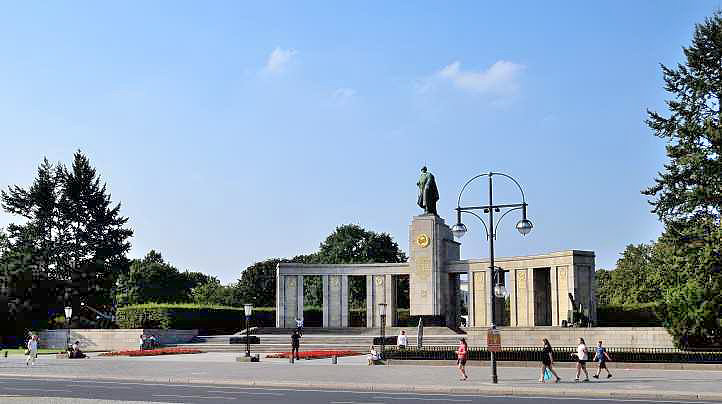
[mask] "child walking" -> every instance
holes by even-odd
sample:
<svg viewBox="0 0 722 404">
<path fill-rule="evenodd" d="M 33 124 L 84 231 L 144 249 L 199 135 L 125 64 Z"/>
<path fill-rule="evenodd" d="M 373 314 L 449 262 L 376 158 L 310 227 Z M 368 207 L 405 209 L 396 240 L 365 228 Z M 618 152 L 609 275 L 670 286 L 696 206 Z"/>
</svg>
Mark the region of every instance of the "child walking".
<svg viewBox="0 0 722 404">
<path fill-rule="evenodd" d="M 592 376 L 596 379 L 598 379 L 600 375 L 602 369 L 606 370 L 607 374 L 607 378 L 611 378 L 612 376 L 606 365 L 606 361 L 611 359 L 605 349 L 602 345 L 602 341 L 600 340 L 597 345 L 594 359 L 598 362 L 598 368 L 596 374 Z"/>
</svg>

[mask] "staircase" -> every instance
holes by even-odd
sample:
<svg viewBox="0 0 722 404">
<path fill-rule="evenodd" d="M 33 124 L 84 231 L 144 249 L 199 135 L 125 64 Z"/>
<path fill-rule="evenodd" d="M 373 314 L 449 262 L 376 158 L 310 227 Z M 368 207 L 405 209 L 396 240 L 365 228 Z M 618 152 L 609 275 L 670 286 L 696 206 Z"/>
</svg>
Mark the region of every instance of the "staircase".
<svg viewBox="0 0 722 404">
<path fill-rule="evenodd" d="M 379 329 L 357 328 L 340 328 L 336 329 L 320 328 L 306 328 L 301 339 L 301 351 L 317 350 L 322 349 L 353 350 L 363 352 L 368 351 L 369 347 L 373 342 L 373 338 L 379 336 Z M 252 345 L 251 350 L 256 353 L 285 352 L 290 350 L 290 339 L 293 329 L 270 328 L 260 328 L 250 333 L 259 337 L 261 343 Z M 233 335 L 223 335 L 201 336 L 195 337 L 191 343 L 174 345 L 179 347 L 199 349 L 203 351 L 224 352 L 245 352 L 246 344 L 230 344 L 230 338 L 246 335 L 240 332 Z M 424 327 L 423 345 L 456 345 L 461 335 L 446 327 Z M 402 329 L 406 331 L 410 346 L 417 346 L 416 328 L 401 328 L 393 327 L 386 330 L 386 336 L 398 336 Z"/>
</svg>

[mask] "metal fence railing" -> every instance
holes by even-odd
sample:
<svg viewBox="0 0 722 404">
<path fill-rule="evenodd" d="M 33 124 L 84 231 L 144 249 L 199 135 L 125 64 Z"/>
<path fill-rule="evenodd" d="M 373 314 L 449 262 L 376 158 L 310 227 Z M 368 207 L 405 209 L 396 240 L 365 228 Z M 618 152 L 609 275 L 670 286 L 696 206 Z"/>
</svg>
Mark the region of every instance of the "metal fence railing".
<svg viewBox="0 0 722 404">
<path fill-rule="evenodd" d="M 657 363 L 722 363 L 722 350 L 681 350 L 673 348 L 612 348 L 605 348 L 614 362 Z M 448 346 L 428 346 L 420 349 L 414 348 L 399 349 L 394 346 L 386 347 L 384 356 L 388 359 L 407 360 L 456 360 L 456 347 Z M 542 362 L 542 347 L 505 347 L 495 355 L 498 361 L 523 361 Z M 577 359 L 571 354 L 576 353 L 576 347 L 555 347 L 552 352 L 555 362 L 573 362 Z M 478 360 L 485 361 L 490 360 L 490 354 L 486 347 L 469 347 L 469 360 Z M 590 349 L 590 361 L 594 356 L 594 348 L 593 345 Z"/>
</svg>

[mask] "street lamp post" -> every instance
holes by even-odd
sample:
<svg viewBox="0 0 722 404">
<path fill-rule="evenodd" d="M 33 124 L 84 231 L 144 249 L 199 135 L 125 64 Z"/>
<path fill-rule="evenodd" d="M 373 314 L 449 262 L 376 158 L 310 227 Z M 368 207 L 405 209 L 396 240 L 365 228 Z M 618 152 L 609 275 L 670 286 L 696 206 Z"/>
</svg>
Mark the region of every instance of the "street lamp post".
<svg viewBox="0 0 722 404">
<path fill-rule="evenodd" d="M 244 304 L 244 310 L 246 322 L 246 351 L 245 355 L 246 357 L 250 357 L 250 333 L 250 320 L 252 313 L 253 306 L 250 304 Z"/>
<path fill-rule="evenodd" d="M 72 316 L 72 312 L 73 310 L 71 306 L 66 306 L 64 309 L 67 326 L 68 332 L 67 330 L 65 351 L 68 351 L 67 350 L 70 345 L 71 320 Z"/>
<path fill-rule="evenodd" d="M 383 358 L 385 347 L 385 324 L 387 303 L 379 303 L 380 325 L 381 348 L 381 355 Z"/>
<path fill-rule="evenodd" d="M 495 330 L 496 308 L 496 298 L 505 298 L 508 292 L 501 282 L 504 270 L 495 266 L 494 245 L 498 225 L 505 215 L 512 211 L 522 210 L 522 218 L 515 226 L 522 236 L 528 234 L 534 226 L 527 218 L 527 205 L 523 190 L 517 181 L 512 177 L 503 173 L 490 172 L 477 175 L 466 182 L 460 192 L 457 205 L 457 222 L 452 228 L 452 232 L 456 238 L 461 238 L 467 231 L 467 227 L 462 223 L 461 218 L 462 213 L 468 213 L 479 219 L 484 226 L 489 244 L 490 271 L 492 277 L 493 293 L 490 293 L 491 307 L 491 319 L 490 329 Z M 520 191 L 523 203 L 493 205 L 493 176 L 502 176 L 512 181 Z M 473 181 L 484 176 L 488 177 L 489 200 L 488 205 L 478 206 L 461 206 L 461 198 L 468 185 Z M 498 383 L 496 356 L 490 351 L 492 374 L 492 383 Z M 478 209 L 488 214 L 489 226 L 484 222 L 483 218 L 475 213 Z M 494 213 L 500 213 L 502 209 L 506 210 L 494 224 Z"/>
</svg>

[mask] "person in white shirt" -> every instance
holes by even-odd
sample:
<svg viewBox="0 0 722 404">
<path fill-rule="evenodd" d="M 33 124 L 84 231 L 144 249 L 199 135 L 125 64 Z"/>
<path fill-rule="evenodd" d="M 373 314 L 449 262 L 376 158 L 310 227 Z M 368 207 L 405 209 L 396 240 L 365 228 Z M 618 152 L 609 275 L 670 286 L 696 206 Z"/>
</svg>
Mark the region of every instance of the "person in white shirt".
<svg viewBox="0 0 722 404">
<path fill-rule="evenodd" d="M 375 350 L 375 346 L 371 345 L 369 350 L 369 354 L 367 355 L 368 363 L 369 366 L 373 365 L 375 361 L 379 360 L 379 355 L 377 351 Z"/>
<path fill-rule="evenodd" d="M 303 320 L 298 318 L 296 318 L 296 330 L 300 337 L 301 335 L 302 337 L 303 329 Z"/>
<path fill-rule="evenodd" d="M 408 338 L 403 329 L 400 334 L 397 338 L 397 345 L 399 349 L 405 349 L 408 345 Z"/>
<path fill-rule="evenodd" d="M 26 366 L 33 365 L 35 364 L 36 356 L 37 358 L 38 342 L 37 335 L 33 335 L 31 339 L 28 341 L 27 346 L 29 352 L 26 362 Z"/>
<path fill-rule="evenodd" d="M 589 382 L 589 376 L 586 367 L 586 363 L 588 360 L 588 350 L 586 346 L 585 342 L 583 338 L 579 338 L 579 343 L 576 354 L 577 358 L 577 363 L 576 368 L 577 370 L 575 382 L 579 382 L 580 373 L 583 371 L 585 375 L 584 382 Z"/>
</svg>

